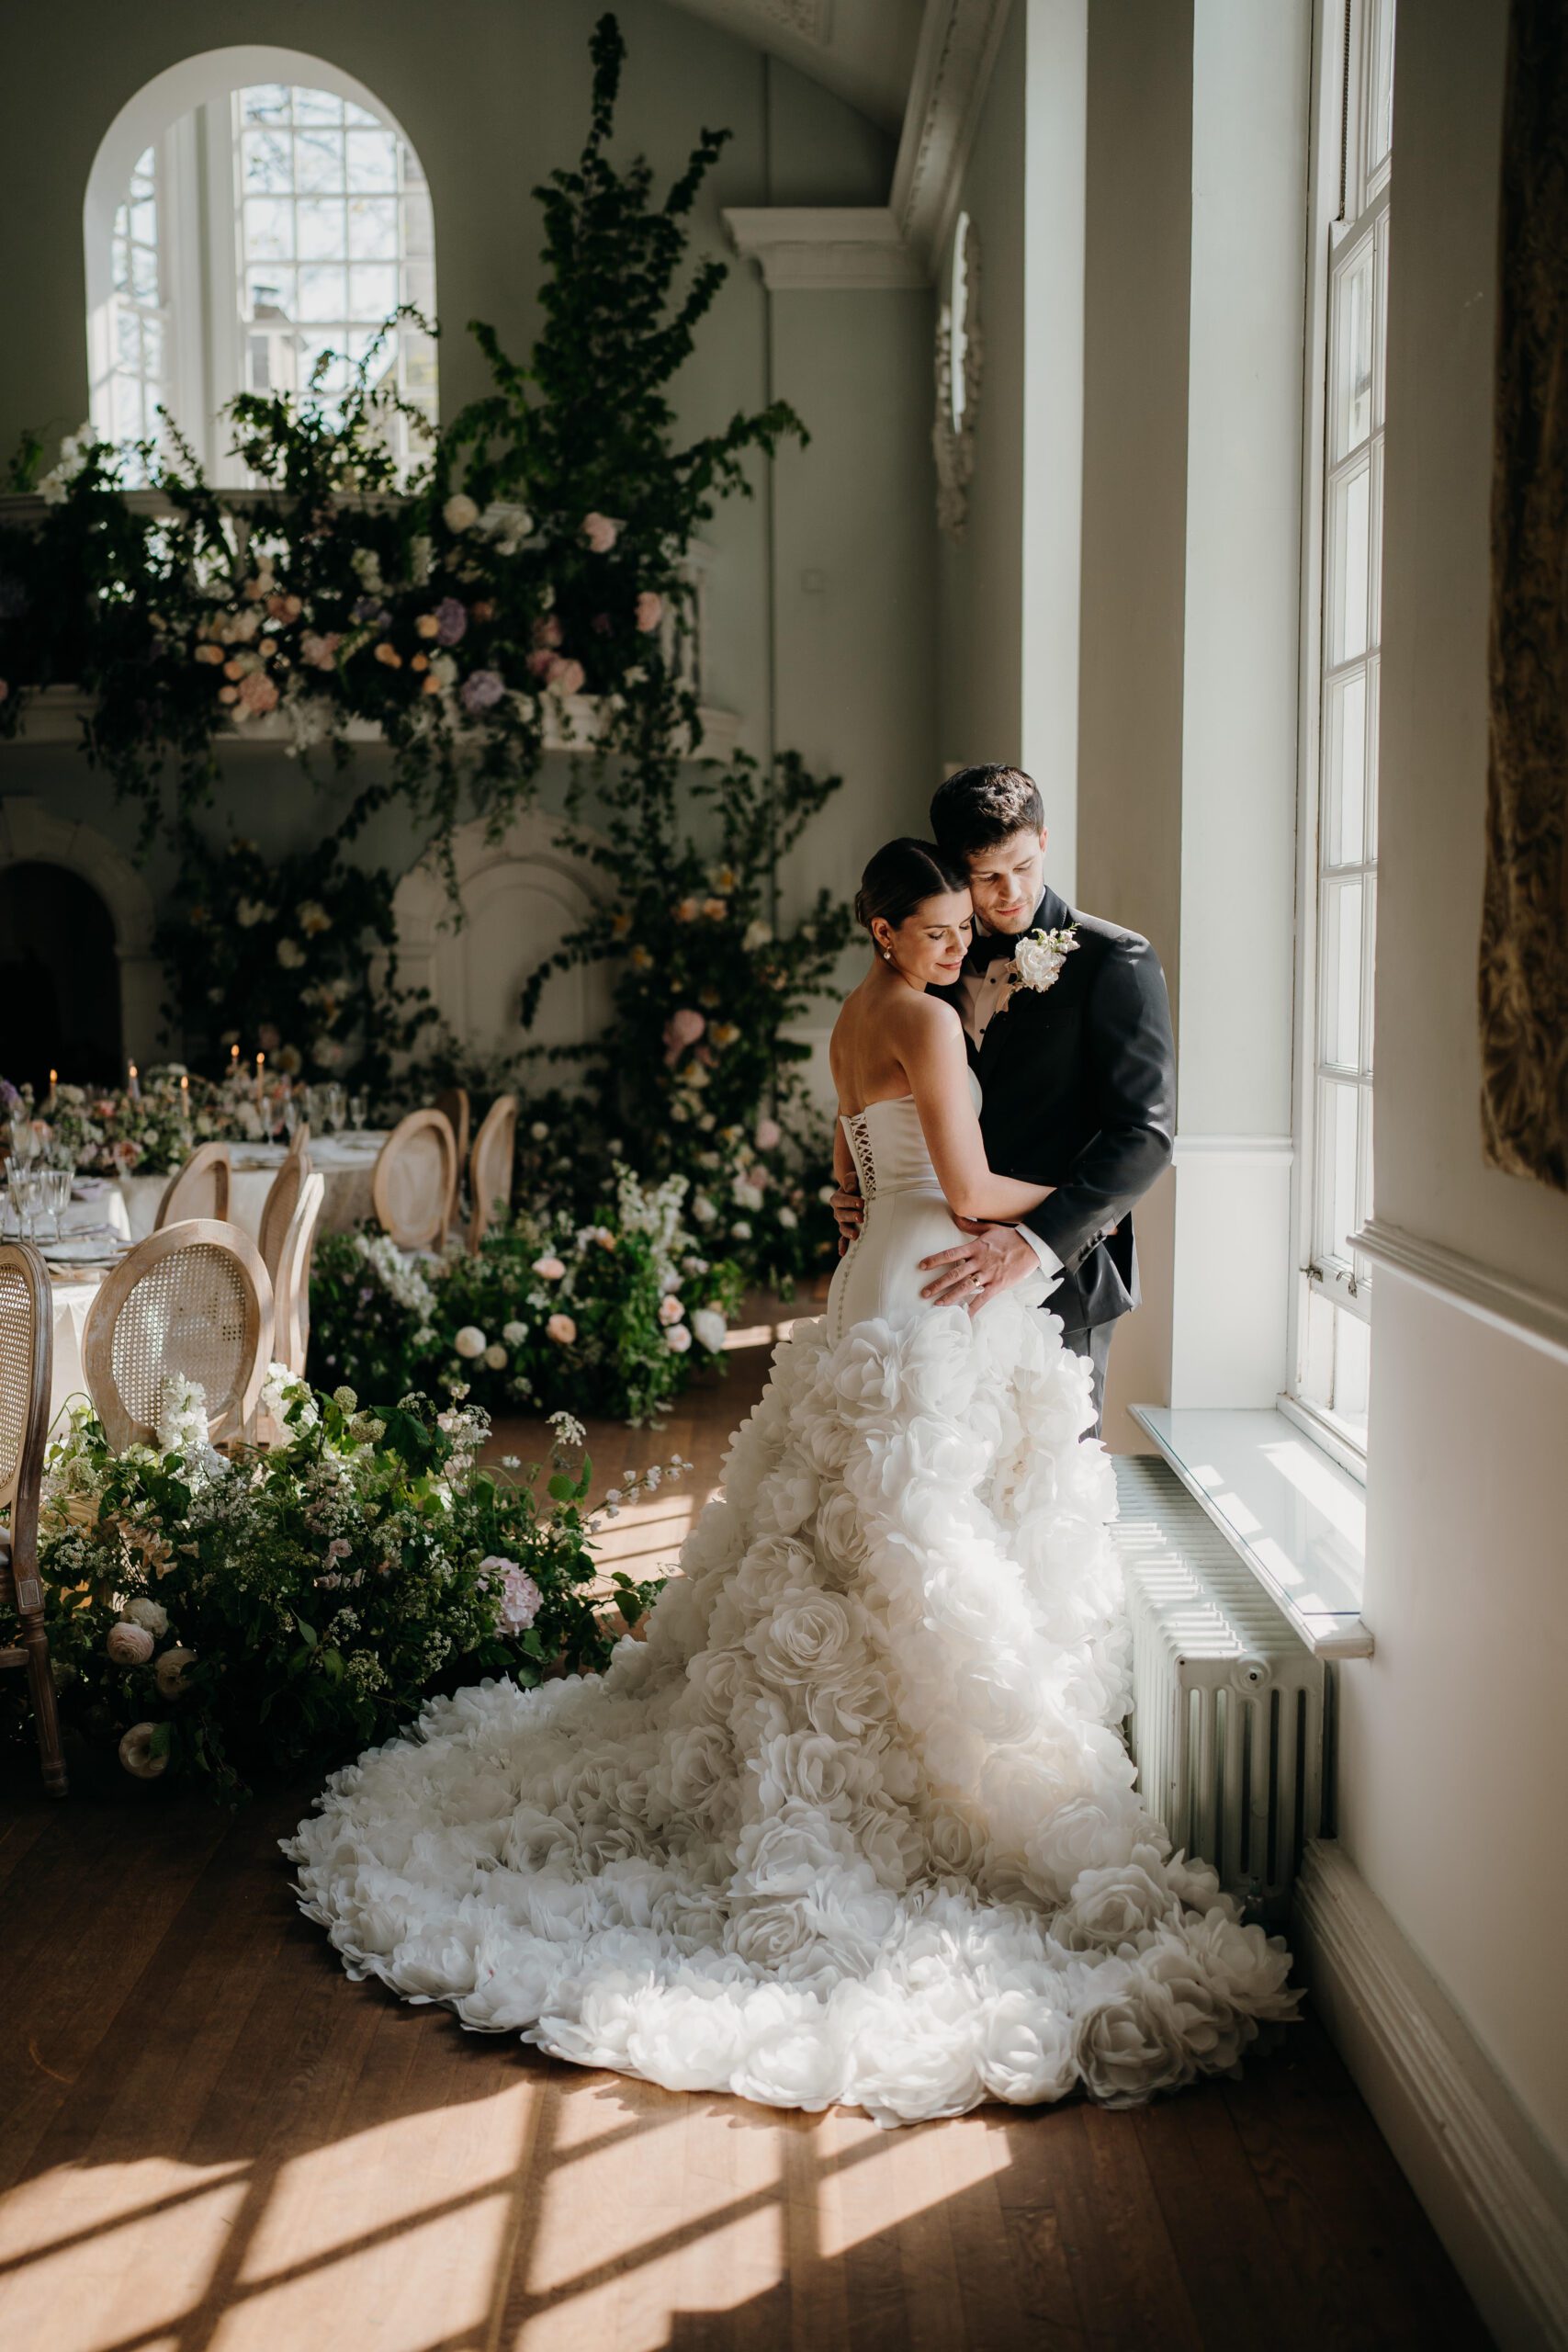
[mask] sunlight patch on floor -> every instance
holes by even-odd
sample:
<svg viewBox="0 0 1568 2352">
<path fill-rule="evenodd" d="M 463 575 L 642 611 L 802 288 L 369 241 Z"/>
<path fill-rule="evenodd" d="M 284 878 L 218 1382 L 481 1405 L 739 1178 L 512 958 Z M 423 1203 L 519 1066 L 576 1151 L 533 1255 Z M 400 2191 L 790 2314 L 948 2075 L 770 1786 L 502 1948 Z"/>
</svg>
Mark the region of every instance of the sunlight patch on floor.
<svg viewBox="0 0 1568 2352">
<path fill-rule="evenodd" d="M 918 2130 L 884 2132 L 868 2120 L 837 2112 L 831 2117 L 833 2154 L 822 2150 L 823 2166 L 818 2201 L 820 2256 L 830 2260 L 857 2245 L 892 2230 L 935 2205 L 961 2196 L 988 2177 L 1007 2169 L 1011 2160 L 1006 2134 L 976 2118 L 953 2119 L 941 2125 L 941 2163 L 934 2162 L 933 2132 Z"/>
<path fill-rule="evenodd" d="M 140 2352 L 157 2352 L 163 2329 L 173 2329 L 201 2298 L 246 2199 L 249 2167 L 194 2167 L 161 2156 L 124 2163 L 56 2168 L 16 2188 L 0 2206 L 0 2343 L 30 2352 L 97 2352 L 134 2335 Z"/>
</svg>

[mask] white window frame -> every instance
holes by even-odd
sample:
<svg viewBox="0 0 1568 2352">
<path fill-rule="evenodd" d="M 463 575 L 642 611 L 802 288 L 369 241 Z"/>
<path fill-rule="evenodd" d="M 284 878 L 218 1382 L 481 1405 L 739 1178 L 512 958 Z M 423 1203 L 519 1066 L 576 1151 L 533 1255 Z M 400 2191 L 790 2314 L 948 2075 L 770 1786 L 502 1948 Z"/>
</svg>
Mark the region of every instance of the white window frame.
<svg viewBox="0 0 1568 2352">
<path fill-rule="evenodd" d="M 1318 0 L 1314 11 L 1303 458 L 1302 643 L 1303 713 L 1300 741 L 1295 1005 L 1295 1136 L 1292 1213 L 1295 1250 L 1290 1318 L 1290 1386 L 1282 1402 L 1343 1464 L 1365 1476 L 1365 1448 L 1352 1430 L 1303 1394 L 1309 1305 L 1314 1290 L 1371 1326 L 1371 1283 L 1365 1261 L 1326 1265 L 1316 1245 L 1323 1139 L 1319 1132 L 1322 762 L 1328 673 L 1325 572 L 1330 481 L 1355 461 L 1330 461 L 1330 290 L 1335 272 L 1369 235 L 1382 239 L 1385 259 L 1393 158 L 1387 150 L 1373 162 L 1378 41 L 1392 33 L 1393 6 L 1377 0 Z M 1367 746 L 1375 778 L 1382 627 L 1382 424 L 1371 432 L 1374 492 L 1371 523 L 1375 543 L 1369 628 Z M 1373 964 L 1365 959 L 1361 994 L 1361 1082 L 1371 1093 Z M 1375 919 L 1376 841 L 1365 865 L 1374 888 L 1362 897 L 1363 937 Z M 1385 382 L 1384 353 L 1374 341 L 1373 384 Z M 1382 333 L 1373 301 L 1373 338 Z"/>
</svg>

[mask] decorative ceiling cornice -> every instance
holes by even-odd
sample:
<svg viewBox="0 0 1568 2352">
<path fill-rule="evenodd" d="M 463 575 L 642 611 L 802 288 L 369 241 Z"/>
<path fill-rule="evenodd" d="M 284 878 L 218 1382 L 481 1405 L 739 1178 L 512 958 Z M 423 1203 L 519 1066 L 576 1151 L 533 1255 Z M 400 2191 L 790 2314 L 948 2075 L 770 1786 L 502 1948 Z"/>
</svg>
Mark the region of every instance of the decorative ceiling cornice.
<svg viewBox="0 0 1568 2352">
<path fill-rule="evenodd" d="M 927 0 L 894 176 L 890 205 L 904 238 L 932 275 L 957 210 L 958 196 L 1009 13 L 1010 0 Z"/>
<path fill-rule="evenodd" d="M 773 288 L 907 288 L 931 283 L 956 213 L 962 183 L 1009 13 L 1010 0 L 927 0 L 887 208 L 752 208 L 726 209 L 724 218 L 739 251 L 760 261 L 765 284 Z M 778 12 L 794 5 L 794 0 L 777 0 Z"/>
<path fill-rule="evenodd" d="M 829 37 L 829 17 L 830 0 L 747 0 L 753 10 L 802 38 L 826 47 Z"/>
</svg>

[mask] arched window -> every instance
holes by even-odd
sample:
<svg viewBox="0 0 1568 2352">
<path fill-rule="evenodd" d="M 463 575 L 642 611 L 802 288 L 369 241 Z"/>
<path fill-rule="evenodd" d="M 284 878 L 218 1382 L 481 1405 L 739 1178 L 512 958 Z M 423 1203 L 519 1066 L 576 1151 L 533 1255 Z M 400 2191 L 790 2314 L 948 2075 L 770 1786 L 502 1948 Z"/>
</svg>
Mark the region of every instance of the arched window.
<svg viewBox="0 0 1568 2352">
<path fill-rule="evenodd" d="M 435 317 L 434 236 L 430 195 L 412 143 L 375 96 L 333 66 L 295 52 L 256 48 L 213 52 L 163 74 L 124 108 L 98 151 L 85 208 L 93 424 L 119 444 L 159 434 L 158 406 L 166 407 L 216 482 L 243 482 L 215 420 L 237 391 L 301 390 L 326 353 L 335 354 L 321 387 L 329 401 L 346 389 L 349 366 L 367 355 L 384 321 L 403 302 Z M 420 328 L 402 324 L 381 348 L 382 379 L 434 424 L 437 400 L 435 345 Z M 400 417 L 390 425 L 400 458 L 409 460 L 418 435 Z"/>
</svg>

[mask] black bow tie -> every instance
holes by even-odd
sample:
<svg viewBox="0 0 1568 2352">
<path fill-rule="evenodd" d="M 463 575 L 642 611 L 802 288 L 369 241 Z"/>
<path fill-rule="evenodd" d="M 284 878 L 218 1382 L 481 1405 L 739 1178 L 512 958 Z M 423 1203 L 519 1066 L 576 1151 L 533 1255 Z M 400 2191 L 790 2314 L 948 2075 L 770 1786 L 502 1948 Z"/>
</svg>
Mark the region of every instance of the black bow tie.
<svg viewBox="0 0 1568 2352">
<path fill-rule="evenodd" d="M 995 960 L 1004 957 L 1010 959 L 1016 951 L 1017 942 L 1011 935 L 976 931 L 969 952 L 969 963 L 976 970 L 984 970 Z"/>
</svg>

